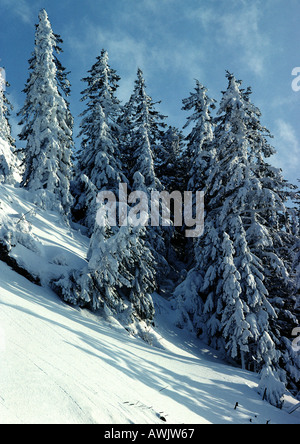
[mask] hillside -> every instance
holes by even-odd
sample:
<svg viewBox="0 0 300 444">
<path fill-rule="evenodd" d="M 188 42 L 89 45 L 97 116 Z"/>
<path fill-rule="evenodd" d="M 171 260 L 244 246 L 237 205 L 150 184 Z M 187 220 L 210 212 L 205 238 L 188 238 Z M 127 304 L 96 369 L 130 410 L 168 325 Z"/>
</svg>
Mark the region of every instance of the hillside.
<svg viewBox="0 0 300 444">
<path fill-rule="evenodd" d="M 88 311 L 66 305 L 46 286 L 50 279 L 60 276 L 64 271 L 84 265 L 88 242 L 87 238 L 69 227 L 54 213 L 49 213 L 35 207 L 27 191 L 0 184 L 0 229 L 1 239 L 5 239 L 6 255 L 2 244 L 0 269 L 0 424 L 12 423 L 109 424 L 163 424 L 165 419 L 168 424 L 180 424 L 225 423 L 229 424 L 266 423 L 300 424 L 300 411 L 289 415 L 286 411 L 298 402 L 287 394 L 283 410 L 278 410 L 262 400 L 256 391 L 258 375 L 227 365 L 218 356 L 190 334 L 176 328 L 174 324 L 175 313 L 169 301 L 154 293 L 156 312 L 155 329 L 147 332 L 149 344 L 129 334 L 115 319 L 100 317 Z M 2 260 L 11 257 L 10 267 Z M 239 407 L 233 410 L 238 401 Z M 10 232 L 16 233 L 11 238 Z"/>
</svg>

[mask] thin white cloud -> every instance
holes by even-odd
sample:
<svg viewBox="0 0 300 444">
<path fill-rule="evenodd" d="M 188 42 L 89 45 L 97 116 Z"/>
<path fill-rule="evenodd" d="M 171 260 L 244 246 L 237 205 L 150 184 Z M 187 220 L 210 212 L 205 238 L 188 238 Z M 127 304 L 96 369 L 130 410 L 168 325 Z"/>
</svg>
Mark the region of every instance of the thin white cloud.
<svg viewBox="0 0 300 444">
<path fill-rule="evenodd" d="M 251 4 L 241 13 L 234 13 L 223 16 L 221 21 L 227 43 L 233 46 L 240 47 L 241 53 L 241 57 L 248 66 L 255 74 L 259 75 L 264 72 L 264 63 L 267 50 L 269 43 L 267 38 L 260 29 L 260 18 L 261 14 L 255 4 Z"/>
<path fill-rule="evenodd" d="M 122 99 L 129 96 L 132 90 L 137 68 L 140 67 L 144 72 L 146 80 L 151 80 L 152 76 L 159 76 L 163 72 L 165 76 L 168 72 L 186 76 L 191 79 L 202 76 L 202 69 L 205 53 L 203 49 L 193 46 L 192 42 L 177 39 L 166 30 L 162 29 L 162 24 L 155 23 L 155 38 L 149 33 L 141 33 L 138 29 L 135 33 L 130 32 L 134 23 L 138 23 L 139 27 L 148 26 L 150 22 L 136 9 L 129 18 L 128 11 L 118 16 L 118 22 L 114 28 L 106 29 L 97 25 L 86 18 L 82 22 L 82 31 L 78 34 L 77 28 L 73 27 L 66 28 L 63 33 L 65 43 L 71 48 L 87 67 L 92 64 L 96 56 L 100 54 L 102 48 L 108 50 L 111 63 L 115 68 L 117 63 L 122 80 L 121 89 Z"/>
<path fill-rule="evenodd" d="M 0 0 L 0 5 L 1 9 L 7 9 L 12 13 L 19 17 L 23 22 L 32 26 L 32 24 L 34 17 L 32 9 L 32 2 L 33 1 L 29 2 L 25 0 Z"/>
<path fill-rule="evenodd" d="M 246 2 L 243 0 L 226 2 L 225 9 L 223 9 L 225 2 L 215 1 L 207 7 L 207 3 L 196 10 L 191 9 L 187 10 L 186 14 L 190 20 L 197 20 L 206 32 L 209 32 L 210 40 L 210 46 L 217 45 L 219 51 L 222 47 L 225 52 L 231 52 L 236 60 L 236 57 L 256 75 L 262 75 L 265 70 L 265 63 L 271 48 L 271 43 L 263 28 L 263 15 L 262 4 L 260 1 Z"/>
</svg>

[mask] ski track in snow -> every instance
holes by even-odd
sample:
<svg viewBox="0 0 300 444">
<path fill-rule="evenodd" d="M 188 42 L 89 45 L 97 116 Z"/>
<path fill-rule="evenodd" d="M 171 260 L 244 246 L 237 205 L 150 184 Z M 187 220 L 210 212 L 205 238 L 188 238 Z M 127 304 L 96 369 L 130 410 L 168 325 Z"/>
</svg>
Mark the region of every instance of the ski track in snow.
<svg viewBox="0 0 300 444">
<path fill-rule="evenodd" d="M 272 424 L 300 424 L 300 411 L 289 415 L 285 410 L 281 411 L 262 401 L 255 389 L 258 383 L 258 376 L 226 364 L 218 357 L 216 352 L 206 347 L 194 337 L 174 326 L 174 315 L 169 302 L 154 294 L 157 312 L 156 325 L 153 337 L 160 348 L 144 343 L 141 339 L 133 337 L 113 319 L 103 319 L 90 312 L 66 305 L 48 288 L 34 285 L 13 271 L 4 263 L 0 261 L 0 423 L 31 424 L 91 424 L 95 423 L 114 424 L 222 424 L 265 424 L 268 420 Z M 85 263 L 85 256 L 88 243 L 85 237 L 63 225 L 56 215 L 39 210 L 26 217 L 32 225 L 32 232 L 40 243 L 40 255 L 17 245 L 13 252 L 17 258 L 22 253 L 22 258 L 37 276 L 47 279 L 73 267 Z M 25 199 L 26 191 L 0 186 L 2 207 L 16 218 L 35 207 Z M 287 396 L 284 408 L 287 410 L 298 402 Z M 52 259 L 60 256 L 64 256 L 61 265 L 53 263 Z M 237 401 L 240 405 L 234 410 Z"/>
</svg>

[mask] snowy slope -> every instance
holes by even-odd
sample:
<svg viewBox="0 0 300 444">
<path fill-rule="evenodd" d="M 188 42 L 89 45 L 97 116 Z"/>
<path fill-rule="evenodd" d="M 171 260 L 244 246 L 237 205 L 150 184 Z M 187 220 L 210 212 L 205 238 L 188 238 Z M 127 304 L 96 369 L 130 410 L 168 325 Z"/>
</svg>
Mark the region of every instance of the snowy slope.
<svg viewBox="0 0 300 444">
<path fill-rule="evenodd" d="M 149 332 L 149 339 L 154 338 L 157 347 L 147 344 L 138 338 L 134 338 L 113 319 L 103 319 L 85 310 L 77 309 L 64 304 L 49 288 L 37 286 L 18 274 L 4 263 L 0 261 L 0 424 L 11 423 L 53 423 L 162 424 L 161 415 L 171 424 L 228 423 L 267 423 L 300 424 L 300 411 L 290 415 L 285 411 L 281 411 L 262 401 L 255 390 L 259 380 L 256 375 L 230 366 L 222 362 L 213 351 L 206 348 L 199 342 L 173 326 L 173 313 L 168 302 L 155 294 L 157 316 L 155 332 Z M 11 224 L 13 219 L 18 222 L 21 214 L 33 210 L 25 218 L 30 227 L 30 235 L 38 248 L 29 248 L 18 243 L 12 250 L 14 257 L 46 284 L 47 280 L 67 269 L 84 264 L 88 239 L 63 224 L 55 214 L 48 214 L 39 209 L 34 215 L 34 206 L 26 201 L 26 191 L 9 187 L 1 187 L 0 223 Z M 288 408 L 297 401 L 287 397 L 284 409 Z M 237 401 L 240 407 L 234 410 Z"/>
<path fill-rule="evenodd" d="M 76 268 L 82 268 L 86 263 L 85 259 L 88 246 L 88 239 L 79 233 L 71 230 L 56 212 L 46 212 L 30 202 L 31 198 L 31 194 L 24 189 L 15 188 L 11 186 L 5 186 L 0 184 L 0 239 L 5 236 L 7 231 L 17 232 L 18 234 L 15 239 L 11 242 L 12 246 L 10 256 L 15 259 L 20 266 L 25 269 L 34 277 L 38 278 L 42 284 L 47 285 L 51 279 L 59 277 L 66 271 Z"/>
</svg>

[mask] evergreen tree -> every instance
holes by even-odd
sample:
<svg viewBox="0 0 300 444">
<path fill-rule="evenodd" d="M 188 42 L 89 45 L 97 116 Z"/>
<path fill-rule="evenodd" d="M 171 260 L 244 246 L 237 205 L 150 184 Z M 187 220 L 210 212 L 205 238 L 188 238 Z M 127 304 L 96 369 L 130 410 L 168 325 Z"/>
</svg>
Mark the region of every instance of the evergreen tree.
<svg viewBox="0 0 300 444">
<path fill-rule="evenodd" d="M 54 34 L 55 38 L 55 43 L 53 57 L 54 55 L 54 60 L 56 67 L 56 75 L 58 86 L 58 90 L 60 94 L 64 99 L 67 109 L 66 123 L 73 136 L 74 120 L 72 114 L 70 110 L 70 104 L 68 98 L 71 93 L 71 85 L 68 76 L 70 72 L 66 72 L 66 68 L 63 66 L 58 57 L 63 51 L 62 47 L 63 41 L 59 34 Z M 74 144 L 73 137 L 70 137 L 67 142 L 68 142 L 67 148 L 71 150 L 71 153 L 74 149 Z M 72 162 L 74 157 L 72 153 Z"/>
<path fill-rule="evenodd" d="M 214 334 L 206 333 L 215 339 L 215 346 L 218 340 L 215 334 L 219 327 L 219 320 L 209 319 L 209 311 L 216 303 L 215 297 L 208 289 L 210 279 L 216 280 L 216 252 L 221 251 L 222 237 L 214 219 L 208 221 L 206 217 L 205 226 L 205 234 L 191 244 L 185 240 L 185 247 L 189 243 L 188 265 L 192 268 L 185 279 L 175 291 L 175 297 L 179 300 L 178 324 L 182 326 L 182 319 L 191 318 L 199 334 L 203 334 L 206 329 L 214 332 Z M 205 211 L 208 212 L 209 200 L 208 192 L 210 184 L 208 180 L 211 168 L 215 163 L 216 151 L 213 143 L 214 137 L 213 131 L 214 123 L 211 112 L 215 107 L 215 101 L 207 96 L 207 90 L 197 79 L 195 89 L 188 98 L 183 99 L 183 110 L 193 112 L 188 117 L 184 129 L 192 127 L 190 133 L 186 136 L 187 148 L 183 159 L 186 164 L 185 187 L 192 192 L 205 191 Z M 208 303 L 204 310 L 204 300 L 199 295 L 206 272 L 214 271 L 207 282 Z M 203 325 L 202 318 L 208 320 L 206 326 Z M 205 264 L 201 263 L 201 256 L 205 257 Z M 199 256 L 200 249 L 204 255 Z M 198 266 L 194 267 L 197 260 Z M 193 255 L 189 254 L 192 249 Z"/>
<path fill-rule="evenodd" d="M 154 317 L 154 307 L 151 295 L 156 287 L 155 281 L 154 258 L 144 242 L 145 228 L 141 227 L 133 227 L 130 223 L 112 232 L 108 217 L 104 216 L 105 222 L 101 226 L 96 224 L 90 243 L 88 254 L 88 266 L 80 271 L 76 270 L 57 281 L 52 283 L 53 287 L 62 297 L 67 302 L 95 310 L 103 309 L 107 315 L 113 315 L 123 322 L 126 327 L 136 322 L 145 321 L 147 325 L 152 322 Z"/>
<path fill-rule="evenodd" d="M 186 137 L 187 147 L 184 159 L 186 163 L 186 189 L 194 193 L 201 191 L 205 192 L 205 205 L 206 211 L 209 206 L 209 197 L 208 188 L 210 183 L 209 179 L 210 169 L 215 161 L 215 148 L 213 143 L 214 137 L 214 121 L 211 114 L 215 107 L 215 100 L 210 98 L 207 94 L 207 90 L 197 79 L 195 89 L 188 98 L 183 99 L 183 110 L 193 112 L 188 117 L 184 129 L 191 127 L 190 133 Z M 188 249 L 193 251 L 195 255 L 189 254 L 188 261 L 189 267 L 193 262 L 197 253 L 195 249 L 196 244 L 204 243 L 204 237 L 196 242 L 187 241 Z M 199 244 L 196 248 L 201 248 Z M 195 207 L 195 201 L 192 206 Z"/>
<path fill-rule="evenodd" d="M 108 52 L 103 49 L 100 56 L 97 55 L 96 62 L 88 72 L 88 76 L 82 79 L 87 84 L 86 88 L 82 91 L 82 97 L 80 101 L 87 102 L 87 106 L 83 113 L 82 112 L 83 120 L 81 126 L 81 135 L 86 136 L 89 142 L 93 131 L 93 123 L 92 119 L 95 105 L 100 104 L 106 117 L 109 128 L 113 132 L 117 130 L 118 126 L 117 122 L 120 114 L 120 102 L 116 96 L 116 92 L 119 86 L 118 83 L 120 79 L 116 72 L 109 64 Z M 118 133 L 116 137 L 118 140 Z"/>
<path fill-rule="evenodd" d="M 62 64 L 59 59 L 57 55 L 61 54 L 63 51 L 62 47 L 63 41 L 60 35 L 58 34 L 54 34 L 55 40 L 53 58 L 54 56 L 54 61 L 56 66 L 57 72 L 56 74 L 58 83 L 59 91 L 65 98 L 69 97 L 71 92 L 71 85 L 68 76 L 70 73 L 70 71 L 66 73 L 66 69 Z M 38 25 L 35 26 L 38 27 Z"/>
<path fill-rule="evenodd" d="M 278 363 L 280 358 L 280 352 L 276 348 L 274 342 L 269 333 L 265 330 L 258 344 L 258 349 L 263 363 L 260 377 L 260 381 L 258 391 L 262 396 L 262 398 L 278 408 L 282 408 L 283 404 L 283 396 L 286 390 L 286 374 L 276 365 L 273 363 Z"/>
<path fill-rule="evenodd" d="M 214 137 L 213 131 L 214 127 L 213 119 L 210 112 L 215 108 L 215 100 L 208 97 L 206 88 L 197 80 L 195 90 L 188 98 L 183 99 L 183 110 L 188 111 L 194 110 L 192 114 L 188 117 L 184 129 L 188 128 L 191 125 L 193 125 L 192 129 L 186 138 L 187 144 L 187 151 L 185 161 L 188 161 L 188 190 L 193 191 L 205 191 L 208 184 L 208 175 L 215 153 L 212 142 Z"/>
<path fill-rule="evenodd" d="M 0 183 L 2 182 L 10 184 L 15 183 L 16 179 L 16 175 L 18 166 L 18 160 L 15 154 L 15 141 L 11 134 L 11 127 L 9 121 L 10 114 L 12 107 L 5 93 L 5 87 L 8 87 L 9 85 L 5 80 L 0 77 Z"/>
<path fill-rule="evenodd" d="M 156 174 L 164 189 L 170 192 L 177 190 L 184 190 L 185 188 L 186 169 L 185 160 L 185 156 L 184 137 L 181 131 L 174 127 L 169 126 L 168 130 L 166 130 L 162 138 L 161 153 L 161 162 L 156 168 Z"/>
<path fill-rule="evenodd" d="M 294 319 L 293 313 L 286 311 L 290 300 L 287 290 L 288 286 L 288 271 L 284 265 L 283 254 L 287 234 L 284 223 L 285 212 L 286 184 L 279 171 L 267 164 L 264 158 L 273 154 L 274 150 L 268 143 L 266 138 L 270 134 L 260 123 L 260 112 L 250 101 L 250 90 L 245 91 L 241 89 L 241 83 L 228 73 L 228 88 L 223 94 L 214 133 L 214 156 L 209 150 L 208 157 L 211 166 L 206 171 L 206 220 L 204 238 L 195 244 L 196 269 L 200 275 L 198 293 L 204 302 L 203 312 L 191 315 L 197 321 L 197 325 L 211 344 L 226 350 L 230 356 L 245 366 L 263 372 L 263 380 L 273 384 L 267 387 L 268 399 L 279 405 L 283 394 L 284 378 L 280 365 L 282 341 L 280 335 L 284 331 L 281 324 L 286 322 L 281 318 L 283 306 L 285 318 Z M 279 289 L 275 290 L 272 280 L 275 274 Z M 261 350 L 270 350 L 267 361 Z M 221 244 L 222 233 L 228 236 Z"/>
<path fill-rule="evenodd" d="M 34 53 L 29 61 L 30 75 L 24 90 L 26 97 L 24 106 L 18 115 L 22 118 L 19 124 L 23 126 L 19 139 L 26 141 L 25 158 L 25 170 L 22 182 L 22 186 L 33 192 L 37 203 L 51 210 L 59 209 L 63 214 L 68 214 L 72 201 L 70 191 L 72 134 L 70 113 L 66 102 L 59 91 L 59 82 L 61 85 L 61 70 L 58 70 L 54 53 L 57 49 L 57 39 L 52 30 L 46 11 L 42 9 L 39 14 L 39 23 L 36 28 Z"/>
<path fill-rule="evenodd" d="M 149 137 L 149 134 L 145 125 L 140 126 L 142 127 L 138 127 L 134 137 L 134 141 L 133 146 L 134 146 L 133 155 L 132 159 L 134 163 L 130 173 L 131 183 L 134 178 L 135 173 L 139 172 L 143 175 L 148 192 L 153 191 L 157 189 L 162 189 L 161 183 L 159 181 L 156 175 L 154 168 L 154 164 Z"/>
<path fill-rule="evenodd" d="M 89 76 L 83 79 L 87 83 L 87 87 L 83 92 L 82 100 L 87 102 L 87 106 L 82 115 L 81 130 L 79 136 L 82 136 L 81 150 L 76 168 L 76 176 L 72 186 L 72 190 L 75 200 L 73 211 L 74 219 L 88 228 L 89 235 L 93 234 L 96 212 L 96 200 L 97 192 L 105 190 L 117 192 L 119 183 L 127 181 L 122 171 L 123 167 L 121 162 L 119 144 L 119 131 L 117 122 L 120 110 L 119 102 L 115 95 L 119 79 L 114 70 L 108 66 L 108 53 L 103 50 L 100 56 L 89 72 Z"/>
<path fill-rule="evenodd" d="M 10 115 L 13 108 L 7 96 L 5 90 L 9 85 L 0 75 L 0 138 L 8 143 L 11 147 L 15 148 L 15 141 L 11 134 L 11 127 L 9 121 Z"/>
<path fill-rule="evenodd" d="M 129 315 L 128 322 L 132 321 L 134 315 L 137 319 L 152 322 L 154 315 L 154 308 L 151 295 L 155 289 L 155 282 L 154 259 L 150 251 L 147 247 L 143 239 L 145 235 L 145 228 L 141 227 L 133 227 L 129 221 L 128 225 L 120 227 L 116 232 L 108 237 L 103 236 L 103 228 L 96 226 L 92 237 L 88 254 L 89 262 L 89 274 L 92 278 L 89 284 L 90 292 L 89 297 L 94 310 L 105 305 L 115 313 L 120 313 L 125 312 Z M 107 227 L 109 230 L 109 222 Z"/>
<path fill-rule="evenodd" d="M 297 191 L 292 193 L 292 198 L 294 202 L 295 206 L 291 211 L 291 232 L 293 236 L 293 245 L 292 249 L 293 257 L 292 271 L 291 273 L 294 278 L 293 281 L 293 292 L 295 295 L 295 307 L 293 311 L 298 321 L 297 329 L 299 327 L 300 319 L 300 196 L 299 189 L 295 188 Z M 286 334 L 286 336 L 282 338 L 283 346 L 282 362 L 288 376 L 288 388 L 298 400 L 299 399 L 300 393 L 299 387 L 300 377 L 300 356 L 299 351 L 294 349 L 293 344 L 290 339 L 290 334 Z M 294 321 L 293 326 L 290 322 L 290 332 L 296 324 Z"/>
<path fill-rule="evenodd" d="M 286 184 L 280 172 L 264 161 L 276 151 L 268 144 L 266 137 L 270 136 L 268 130 L 261 125 L 260 120 L 261 113 L 250 101 L 250 89 L 245 92 L 241 88 L 241 84 L 229 72 L 227 76 L 229 83 L 227 91 L 223 94 L 215 134 L 217 146 L 217 157 L 218 161 L 210 176 L 212 185 L 209 200 L 210 207 L 218 211 L 220 215 L 220 223 L 225 231 L 234 214 L 239 215 L 245 234 L 245 240 L 252 258 L 251 263 L 256 265 L 256 272 L 251 274 L 250 280 L 255 286 L 251 288 L 252 292 L 250 308 L 256 319 L 256 325 L 260 325 L 259 334 L 266 330 L 273 343 L 272 347 L 279 348 L 284 331 L 282 325 L 293 319 L 293 314 L 287 309 L 291 301 L 288 284 L 288 271 L 285 265 L 283 253 L 287 235 L 283 221 L 286 216 L 285 195 Z M 272 357 L 278 361 L 272 363 L 275 377 L 277 368 L 278 381 L 282 381 L 279 369 L 279 354 L 274 353 Z M 256 348 L 256 358 L 259 369 L 264 367 L 263 361 L 258 358 L 258 350 L 254 342 L 251 349 Z M 277 283 L 276 289 L 273 282 Z M 260 276 L 264 277 L 263 281 Z"/>
<path fill-rule="evenodd" d="M 141 69 L 138 70 L 133 93 L 128 103 L 124 106 L 121 122 L 123 132 L 127 133 L 127 137 L 123 137 L 123 158 L 129 185 L 132 190 L 137 190 L 135 180 L 139 177 L 140 191 L 144 191 L 148 197 L 148 202 L 151 202 L 151 193 L 157 191 L 159 192 L 163 190 L 162 184 L 158 178 L 156 172 L 156 165 L 160 162 L 161 142 L 164 136 L 163 128 L 165 128 L 163 121 L 165 117 L 155 110 L 153 101 L 146 93 L 145 81 Z M 163 230 L 161 226 L 148 226 L 146 232 L 146 244 L 150 249 L 158 265 L 158 270 L 157 277 L 159 284 L 169 271 L 168 263 L 166 259 L 167 253 L 167 246 L 171 235 L 169 227 Z M 142 179 L 137 174 L 141 175 Z"/>
<path fill-rule="evenodd" d="M 295 205 L 292 211 L 291 218 L 292 219 L 291 223 L 292 227 L 291 226 L 292 233 L 294 237 L 293 248 L 294 257 L 293 264 L 293 270 L 295 277 L 295 288 L 298 298 L 300 298 L 300 190 L 298 189 L 294 194 L 293 198 Z M 300 299 L 298 303 L 299 311 L 300 309 Z"/>
<path fill-rule="evenodd" d="M 129 176 L 133 177 L 134 173 L 139 170 L 144 155 L 145 161 L 149 163 L 148 168 L 149 178 L 145 177 L 146 184 L 150 184 L 156 188 L 160 186 L 156 179 L 154 180 L 156 166 L 160 165 L 162 160 L 161 149 L 162 141 L 164 137 L 164 129 L 166 125 L 164 121 L 166 117 L 161 114 L 155 109 L 155 105 L 161 102 L 153 102 L 152 98 L 146 93 L 146 86 L 142 70 L 138 69 L 133 93 L 130 98 L 128 103 L 124 107 L 124 113 L 122 118 L 123 128 L 129 135 L 129 141 L 127 137 L 127 144 L 125 156 L 127 159 Z"/>
<path fill-rule="evenodd" d="M 252 369 L 256 371 L 259 369 L 262 361 L 261 357 L 257 350 L 257 344 L 261 338 L 263 331 L 270 331 L 270 321 L 276 318 L 276 314 L 268 299 L 268 292 L 265 286 L 263 270 L 263 266 L 259 260 L 251 251 L 246 239 L 246 233 L 243 226 L 241 216 L 231 218 L 231 231 L 235 241 L 235 264 L 240 275 L 241 295 L 241 302 L 243 306 L 245 314 L 245 320 L 248 325 L 246 333 L 247 345 L 247 352 L 241 349 L 241 353 L 240 357 L 244 368 Z"/>
<path fill-rule="evenodd" d="M 235 251 L 231 240 L 227 233 L 224 233 L 224 237 L 222 247 L 224 258 L 221 264 L 222 278 L 218 284 L 220 290 L 220 298 L 223 306 L 222 315 L 220 323 L 220 328 L 225 341 L 225 348 L 232 359 L 236 359 L 239 355 L 244 369 L 245 367 L 245 359 L 244 355 L 249 352 L 249 349 L 250 325 L 246 320 L 249 309 L 246 303 L 242 299 L 241 276 L 237 269 L 234 259 L 234 255 Z"/>
</svg>

